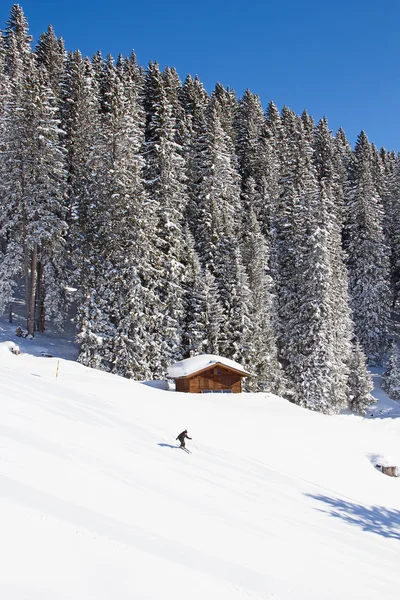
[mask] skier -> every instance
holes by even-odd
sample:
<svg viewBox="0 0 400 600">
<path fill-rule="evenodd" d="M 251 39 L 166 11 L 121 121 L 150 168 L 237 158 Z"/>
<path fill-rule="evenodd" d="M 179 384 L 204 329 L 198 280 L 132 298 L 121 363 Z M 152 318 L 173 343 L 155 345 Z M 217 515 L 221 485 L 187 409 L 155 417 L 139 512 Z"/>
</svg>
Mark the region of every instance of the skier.
<svg viewBox="0 0 400 600">
<path fill-rule="evenodd" d="M 179 440 L 180 442 L 180 446 L 181 448 L 185 448 L 185 439 L 187 439 L 191 440 L 193 438 L 190 438 L 187 434 L 187 430 L 185 430 L 177 436 L 176 440 Z"/>
</svg>

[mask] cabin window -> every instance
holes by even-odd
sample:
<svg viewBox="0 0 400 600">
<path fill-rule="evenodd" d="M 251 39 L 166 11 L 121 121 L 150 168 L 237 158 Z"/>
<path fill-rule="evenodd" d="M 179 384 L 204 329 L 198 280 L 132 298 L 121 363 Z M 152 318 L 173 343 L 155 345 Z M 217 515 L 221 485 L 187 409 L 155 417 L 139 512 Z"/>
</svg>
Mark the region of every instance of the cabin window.
<svg viewBox="0 0 400 600">
<path fill-rule="evenodd" d="M 214 374 L 214 369 L 211 369 L 209 373 L 212 375 Z"/>
<path fill-rule="evenodd" d="M 203 394 L 206 393 L 210 393 L 217 394 L 215 393 L 230 394 L 234 392 L 231 390 L 226 389 L 222 390 L 201 390 L 202 395 Z"/>
<path fill-rule="evenodd" d="M 217 374 L 221 374 L 221 370 L 219 369 L 217 369 Z"/>
</svg>

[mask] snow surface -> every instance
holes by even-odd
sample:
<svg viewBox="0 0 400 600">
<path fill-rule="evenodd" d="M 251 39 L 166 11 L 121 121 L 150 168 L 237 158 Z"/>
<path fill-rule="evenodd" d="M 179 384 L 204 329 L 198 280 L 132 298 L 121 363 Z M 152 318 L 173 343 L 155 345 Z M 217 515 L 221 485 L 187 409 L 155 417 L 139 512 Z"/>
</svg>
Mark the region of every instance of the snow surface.
<svg viewBox="0 0 400 600">
<path fill-rule="evenodd" d="M 375 456 L 392 456 L 400 465 L 400 421 L 390 400 L 381 396 L 367 419 L 351 415 L 327 416 L 310 412 L 269 394 L 195 395 L 166 391 L 90 369 L 61 357 L 73 353 L 69 341 L 39 335 L 32 341 L 11 338 L 11 328 L 3 327 L 0 348 L 0 597 L 9 600 L 173 600 L 184 595 L 192 600 L 390 600 L 398 597 L 400 581 L 400 478 L 388 478 L 374 467 Z M 193 440 L 186 443 L 192 454 L 187 454 L 176 447 L 175 436 L 186 427 Z M 16 356 L 9 349 L 17 342 L 23 354 Z M 40 356 L 42 349 L 51 350 L 54 358 Z"/>
<path fill-rule="evenodd" d="M 173 379 L 190 375 L 199 371 L 207 367 L 218 363 L 239 371 L 246 373 L 246 372 L 242 365 L 232 360 L 227 358 L 209 354 L 203 354 L 185 359 L 174 364 L 169 367 L 167 372 L 168 376 Z"/>
</svg>

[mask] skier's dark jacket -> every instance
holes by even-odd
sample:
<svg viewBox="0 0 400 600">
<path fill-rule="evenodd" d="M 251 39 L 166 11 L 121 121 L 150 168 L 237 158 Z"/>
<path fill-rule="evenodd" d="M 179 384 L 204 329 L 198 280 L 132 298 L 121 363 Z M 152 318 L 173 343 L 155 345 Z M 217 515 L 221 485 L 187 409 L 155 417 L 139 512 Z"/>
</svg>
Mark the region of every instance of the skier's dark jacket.
<svg viewBox="0 0 400 600">
<path fill-rule="evenodd" d="M 191 441 L 192 437 L 191 439 L 187 434 L 187 430 L 185 430 L 177 436 L 176 440 L 179 440 L 181 445 L 181 446 L 185 446 L 185 439 L 190 439 Z"/>
</svg>

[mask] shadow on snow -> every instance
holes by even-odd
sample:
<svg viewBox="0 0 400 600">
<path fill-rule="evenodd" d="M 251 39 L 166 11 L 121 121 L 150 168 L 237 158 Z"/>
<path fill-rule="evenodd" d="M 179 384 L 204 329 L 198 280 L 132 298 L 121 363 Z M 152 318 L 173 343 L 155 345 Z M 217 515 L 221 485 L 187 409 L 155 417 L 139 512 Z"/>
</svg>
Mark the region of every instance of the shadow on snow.
<svg viewBox="0 0 400 600">
<path fill-rule="evenodd" d="M 364 531 L 374 533 L 386 538 L 390 538 L 400 540 L 400 511 L 395 509 L 391 509 L 380 506 L 368 506 L 322 495 L 305 494 L 307 496 L 324 504 L 327 509 L 319 508 L 318 510 L 333 517 L 338 518 L 352 525 L 358 526 Z"/>
<path fill-rule="evenodd" d="M 158 443 L 158 446 L 162 447 L 175 448 L 180 448 L 180 446 L 168 444 L 169 443 Z"/>
</svg>

